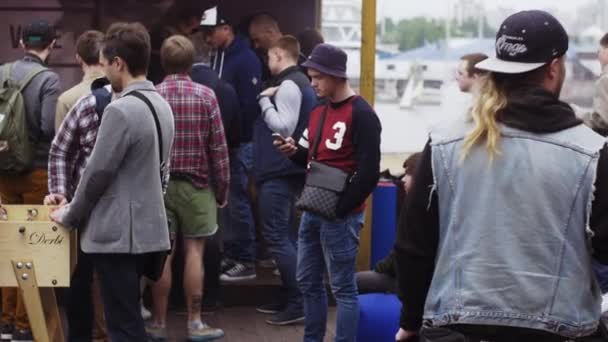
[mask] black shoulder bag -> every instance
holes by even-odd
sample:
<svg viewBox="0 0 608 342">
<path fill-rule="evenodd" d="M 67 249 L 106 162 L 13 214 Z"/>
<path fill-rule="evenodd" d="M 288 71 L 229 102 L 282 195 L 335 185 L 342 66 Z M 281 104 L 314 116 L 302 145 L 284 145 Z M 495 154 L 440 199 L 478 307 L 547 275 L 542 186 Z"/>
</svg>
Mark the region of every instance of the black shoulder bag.
<svg viewBox="0 0 608 342">
<path fill-rule="evenodd" d="M 161 277 L 167 257 L 171 252 L 173 245 L 173 239 L 171 239 L 171 247 L 169 251 L 163 251 L 146 253 L 143 257 L 142 274 L 152 281 L 157 281 Z M 163 161 L 163 139 L 160 122 L 156 111 L 150 100 L 141 93 L 137 91 L 134 91 L 127 94 L 139 99 L 148 106 L 154 118 L 158 137 L 159 151 L 160 169 L 161 187 L 163 182 L 165 172 L 169 172 L 166 169 L 166 165 Z M 171 225 L 170 221 L 167 225 Z"/>
<path fill-rule="evenodd" d="M 336 211 L 338 203 L 345 189 L 350 177 L 349 174 L 337 168 L 326 165 L 316 161 L 318 150 L 329 105 L 327 105 L 324 110 L 313 142 L 311 159 L 308 165 L 305 185 L 300 197 L 296 205 L 298 209 L 319 215 L 329 220 L 334 220 L 338 219 Z"/>
</svg>

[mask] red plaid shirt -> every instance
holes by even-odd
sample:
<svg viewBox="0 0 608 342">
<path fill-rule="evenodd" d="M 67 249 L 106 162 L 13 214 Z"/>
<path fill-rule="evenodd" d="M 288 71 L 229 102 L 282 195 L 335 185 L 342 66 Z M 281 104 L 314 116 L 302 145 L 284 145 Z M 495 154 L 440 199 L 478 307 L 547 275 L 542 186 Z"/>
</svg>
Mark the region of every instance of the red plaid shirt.
<svg viewBox="0 0 608 342">
<path fill-rule="evenodd" d="M 96 111 L 96 100 L 94 95 L 89 94 L 78 101 L 69 111 L 57 133 L 51 145 L 49 156 L 48 168 L 49 176 L 48 180 L 49 192 L 52 194 L 60 194 L 70 199 L 73 195 L 95 144 L 100 123 L 100 119 Z"/>
<path fill-rule="evenodd" d="M 157 86 L 157 90 L 171 106 L 175 121 L 175 135 L 171 159 L 171 176 L 186 177 L 195 186 L 203 189 L 213 185 L 217 203 L 224 203 L 227 199 L 230 174 L 229 169 L 229 156 L 220 112 L 216 97 L 212 90 L 191 80 L 188 75 L 169 75 Z"/>
</svg>

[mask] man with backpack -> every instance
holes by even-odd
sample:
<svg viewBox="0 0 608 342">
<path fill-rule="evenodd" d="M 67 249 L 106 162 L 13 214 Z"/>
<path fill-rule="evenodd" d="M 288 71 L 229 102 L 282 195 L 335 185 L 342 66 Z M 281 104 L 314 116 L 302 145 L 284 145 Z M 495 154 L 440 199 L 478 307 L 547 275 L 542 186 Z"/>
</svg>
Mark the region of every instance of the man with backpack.
<svg viewBox="0 0 608 342">
<path fill-rule="evenodd" d="M 54 135 L 55 114 L 57 99 L 61 91 L 59 77 L 56 73 L 48 69 L 45 64 L 55 45 L 56 35 L 53 26 L 43 20 L 37 20 L 24 27 L 20 43 L 26 55 L 21 59 L 3 66 L 0 77 L 0 171 L 0 194 L 5 204 L 41 204 L 47 192 L 47 163 L 50 144 Z M 2 315 L 0 319 L 0 339 L 11 339 L 21 341 L 34 341 L 22 298 L 18 293 L 16 288 L 3 288 L 2 293 Z"/>
</svg>

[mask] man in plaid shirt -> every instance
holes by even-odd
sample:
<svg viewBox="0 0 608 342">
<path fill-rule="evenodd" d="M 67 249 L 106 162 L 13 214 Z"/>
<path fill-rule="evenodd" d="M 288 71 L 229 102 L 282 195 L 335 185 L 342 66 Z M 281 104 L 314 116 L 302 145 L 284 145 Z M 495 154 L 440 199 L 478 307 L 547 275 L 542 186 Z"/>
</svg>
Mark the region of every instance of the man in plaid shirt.
<svg viewBox="0 0 608 342">
<path fill-rule="evenodd" d="M 203 291 L 203 262 L 205 239 L 213 236 L 217 231 L 217 208 L 226 206 L 227 201 L 230 175 L 228 150 L 221 115 L 216 97 L 212 90 L 191 80 L 189 76 L 194 60 L 195 49 L 189 39 L 183 36 L 173 36 L 165 40 L 161 49 L 161 61 L 167 75 L 163 82 L 157 86 L 157 90 L 171 106 L 175 121 L 175 135 L 171 159 L 171 177 L 165 198 L 165 205 L 173 234 L 179 229 L 184 237 L 185 267 L 184 287 L 188 311 L 188 333 L 190 341 L 205 341 L 223 337 L 224 333 L 221 329 L 213 329 L 201 321 L 201 307 Z M 154 306 L 152 322 L 147 326 L 148 333 L 155 341 L 166 338 L 166 318 L 168 299 L 171 286 L 171 257 L 168 257 L 162 277 L 153 287 Z"/>
<path fill-rule="evenodd" d="M 47 196 L 47 202 L 57 203 L 68 202 L 73 195 L 88 159 L 93 149 L 97 136 L 99 125 L 101 121 L 96 109 L 97 101 L 92 93 L 79 100 L 69 112 L 61 126 L 51 146 L 49 160 L 49 196 Z"/>
<path fill-rule="evenodd" d="M 45 199 L 45 205 L 63 205 L 71 200 L 95 144 L 101 119 L 97 111 L 103 111 L 103 104 L 109 104 L 112 94 L 109 86 L 104 87 L 108 82 L 106 78 L 95 80 L 92 86 L 94 94 L 88 94 L 82 98 L 71 108 L 60 127 L 51 145 L 48 166 L 48 180 L 49 194 Z M 69 340 L 106 340 L 105 325 L 98 281 L 93 282 L 93 267 L 90 257 L 79 249 L 78 263 L 72 277 L 68 298 L 67 313 L 69 323 Z"/>
</svg>

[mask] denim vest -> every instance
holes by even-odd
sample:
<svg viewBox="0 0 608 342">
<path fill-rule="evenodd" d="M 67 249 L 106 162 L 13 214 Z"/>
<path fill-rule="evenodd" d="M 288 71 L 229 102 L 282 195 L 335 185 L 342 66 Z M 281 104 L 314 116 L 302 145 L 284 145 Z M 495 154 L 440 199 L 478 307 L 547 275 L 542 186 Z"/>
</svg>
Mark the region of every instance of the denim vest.
<svg viewBox="0 0 608 342">
<path fill-rule="evenodd" d="M 464 136 L 472 129 L 472 123 L 461 122 L 432 130 L 431 136 L 433 173 L 440 214 L 440 232 L 435 271 L 426 301 L 424 319 L 435 326 L 462 324 L 508 326 L 541 330 L 567 337 L 586 336 L 597 330 L 600 313 L 601 295 L 591 267 L 589 221 L 599 153 L 606 141 L 583 124 L 550 134 L 536 134 L 500 125 L 502 136 L 499 146 L 501 153 L 491 162 L 484 144 L 473 147 L 466 159 L 461 159 Z"/>
</svg>

